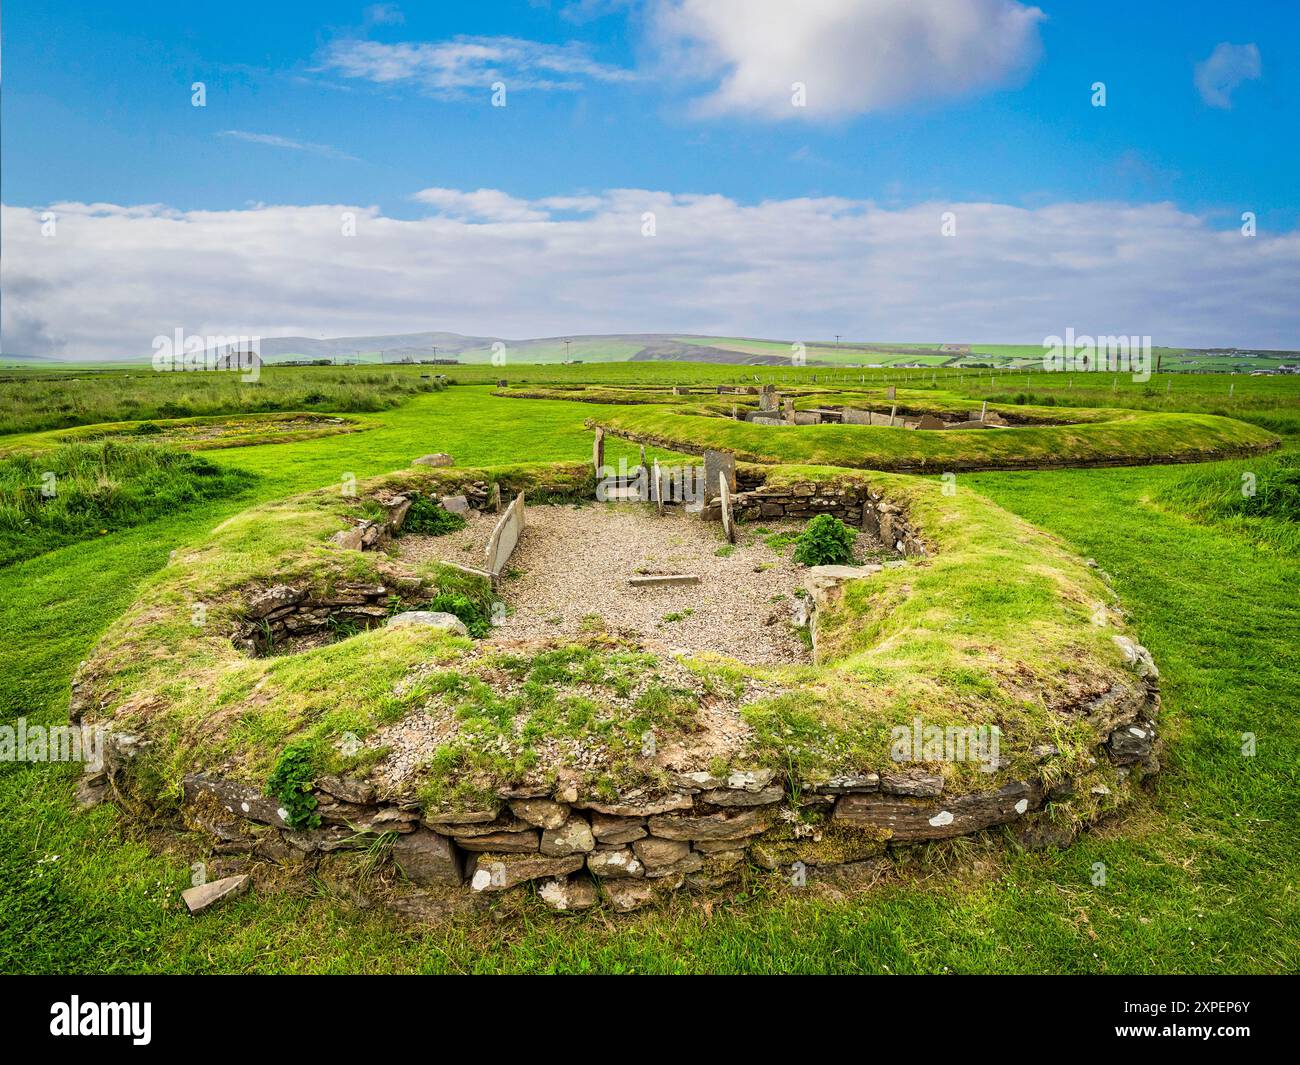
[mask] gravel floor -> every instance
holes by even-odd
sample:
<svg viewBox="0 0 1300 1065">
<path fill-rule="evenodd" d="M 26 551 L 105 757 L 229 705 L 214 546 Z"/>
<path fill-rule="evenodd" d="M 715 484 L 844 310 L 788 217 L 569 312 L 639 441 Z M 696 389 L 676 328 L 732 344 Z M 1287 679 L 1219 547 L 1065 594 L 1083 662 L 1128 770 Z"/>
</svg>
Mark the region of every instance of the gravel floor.
<svg viewBox="0 0 1300 1065">
<path fill-rule="evenodd" d="M 720 526 L 678 512 L 659 517 L 652 508 L 636 504 L 593 504 L 581 506 L 528 506 L 525 531 L 500 588 L 511 613 L 491 637 L 495 641 L 571 636 L 601 628 L 639 637 L 647 648 L 682 653 L 714 651 L 747 663 L 781 663 L 809 661 L 809 651 L 789 624 L 801 569 L 792 561 L 790 544 L 774 551 L 758 528 L 774 533 L 800 531 L 803 523 L 787 521 L 738 526 L 738 543 L 729 551 Z M 442 559 L 481 565 L 481 552 L 494 518 L 487 514 L 460 532 L 444 537 L 403 537 L 399 557 L 408 561 Z M 640 588 L 629 586 L 629 577 L 660 573 L 692 573 L 702 578 L 699 585 Z M 872 547 L 869 537 L 859 536 L 860 550 Z"/>
</svg>

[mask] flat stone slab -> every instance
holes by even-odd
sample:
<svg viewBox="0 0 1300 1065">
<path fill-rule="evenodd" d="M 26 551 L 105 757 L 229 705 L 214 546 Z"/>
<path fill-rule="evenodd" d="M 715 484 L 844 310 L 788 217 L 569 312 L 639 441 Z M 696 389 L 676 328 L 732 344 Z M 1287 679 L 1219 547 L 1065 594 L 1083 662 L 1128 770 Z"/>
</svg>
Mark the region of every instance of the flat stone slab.
<svg viewBox="0 0 1300 1065">
<path fill-rule="evenodd" d="M 386 628 L 426 627 L 447 631 L 463 636 L 469 636 L 468 629 L 460 619 L 450 613 L 438 611 L 408 611 L 390 617 L 385 623 Z"/>
<path fill-rule="evenodd" d="M 634 587 L 675 586 L 680 585 L 692 585 L 700 583 L 700 576 L 692 574 L 668 574 L 664 575 L 650 575 L 636 576 L 629 579 L 629 584 Z"/>
<path fill-rule="evenodd" d="M 247 891 L 251 885 L 251 879 L 246 873 L 224 878 L 187 889 L 182 892 L 182 897 L 191 915 L 200 912 L 222 901 L 241 895 Z"/>
<path fill-rule="evenodd" d="M 453 464 L 453 457 L 445 453 L 435 453 L 422 456 L 415 459 L 412 464 L 440 467 L 449 466 Z"/>
</svg>

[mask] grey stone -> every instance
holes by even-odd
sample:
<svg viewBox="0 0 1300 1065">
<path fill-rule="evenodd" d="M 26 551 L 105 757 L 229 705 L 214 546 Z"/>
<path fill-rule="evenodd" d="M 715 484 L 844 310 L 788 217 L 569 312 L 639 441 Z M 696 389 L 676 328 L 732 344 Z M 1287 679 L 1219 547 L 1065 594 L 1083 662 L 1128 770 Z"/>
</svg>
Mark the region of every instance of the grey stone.
<svg viewBox="0 0 1300 1065">
<path fill-rule="evenodd" d="M 464 495 L 443 496 L 440 501 L 440 506 L 447 512 L 463 516 L 469 514 L 471 510 L 467 497 Z"/>
<path fill-rule="evenodd" d="M 512 812 L 520 819 L 539 828 L 550 829 L 557 829 L 565 823 L 569 816 L 569 806 L 545 798 L 515 800 L 509 804 Z"/>
<path fill-rule="evenodd" d="M 809 790 L 817 794 L 833 795 L 860 792 L 870 792 L 879 790 L 880 784 L 880 775 L 874 772 L 863 774 L 832 777 L 824 783 L 813 785 Z"/>
<path fill-rule="evenodd" d="M 643 838 L 647 835 L 644 818 L 615 817 L 593 811 L 591 815 L 591 828 L 594 838 L 603 843 L 624 844 Z"/>
<path fill-rule="evenodd" d="M 443 830 L 449 826 L 465 825 L 490 822 L 496 820 L 499 815 L 499 808 L 494 808 L 487 810 L 465 811 L 440 811 L 426 812 L 421 820 L 427 826 Z"/>
<path fill-rule="evenodd" d="M 540 843 L 538 830 L 533 829 L 522 832 L 501 832 L 471 837 L 456 837 L 457 844 L 465 850 L 481 852 L 516 853 L 532 853 L 538 851 Z"/>
<path fill-rule="evenodd" d="M 758 834 L 765 830 L 770 824 L 770 819 L 761 815 L 757 809 L 744 809 L 734 812 L 726 811 L 704 816 L 690 816 L 671 814 L 650 818 L 648 826 L 652 834 L 666 839 L 685 840 L 705 840 L 738 839 Z"/>
<path fill-rule="evenodd" d="M 361 805 L 368 805 L 375 801 L 376 794 L 374 786 L 367 782 L 331 775 L 322 775 L 315 780 L 314 785 L 315 789 L 326 793 L 340 800 Z"/>
<path fill-rule="evenodd" d="M 451 456 L 445 453 L 434 453 L 421 456 L 413 461 L 413 464 L 437 467 L 452 466 L 453 460 Z"/>
<path fill-rule="evenodd" d="M 935 797 L 942 794 L 945 779 L 940 775 L 928 773 L 917 770 L 894 771 L 887 771 L 880 774 L 880 790 L 889 794 L 914 797 Z"/>
<path fill-rule="evenodd" d="M 648 874 L 677 862 L 690 853 L 690 845 L 686 842 L 649 837 L 632 843 L 632 850 L 645 868 Z"/>
<path fill-rule="evenodd" d="M 1114 762 L 1121 765 L 1127 765 L 1144 759 L 1151 753 L 1156 733 L 1153 727 L 1143 724 L 1130 724 L 1119 728 L 1110 733 L 1106 745 L 1108 753 Z"/>
<path fill-rule="evenodd" d="M 603 883 L 604 892 L 612 907 L 619 912 L 629 912 L 643 907 L 653 902 L 655 898 L 655 890 L 653 885 L 643 880 L 629 879 L 616 879 Z"/>
<path fill-rule="evenodd" d="M 574 876 L 566 878 L 549 880 L 539 886 L 537 895 L 552 909 L 562 912 L 570 912 L 588 909 L 596 905 L 600 899 L 595 882 L 586 876 Z"/>
<path fill-rule="evenodd" d="M 904 841 L 942 839 L 970 833 L 990 826 L 1014 821 L 1041 804 L 1043 797 L 1042 787 L 1036 783 L 1015 782 L 996 791 L 955 796 L 938 802 L 875 794 L 850 794 L 839 798 L 833 816 L 834 820 L 857 826 L 886 830 L 892 839 Z"/>
<path fill-rule="evenodd" d="M 481 854 L 476 857 L 470 883 L 472 890 L 480 892 L 489 892 L 505 890 L 531 880 L 566 876 L 582 868 L 585 861 L 584 856 L 550 857 L 537 855 Z"/>
<path fill-rule="evenodd" d="M 360 551 L 363 547 L 363 541 L 365 530 L 362 526 L 348 528 L 331 536 L 331 542 L 342 549 Z"/>
<path fill-rule="evenodd" d="M 186 889 L 182 893 L 182 897 L 191 915 L 200 912 L 222 901 L 241 895 L 247 891 L 251 885 L 251 878 L 246 874 L 240 874 Z"/>
<path fill-rule="evenodd" d="M 706 499 L 712 499 L 720 493 L 720 480 L 724 477 L 728 491 L 734 493 L 736 489 L 736 460 L 732 453 L 708 449 L 704 451 L 703 460 L 706 484 L 705 495 Z"/>
<path fill-rule="evenodd" d="M 575 816 L 559 828 L 545 830 L 542 835 L 540 846 L 541 853 L 550 856 L 563 856 L 579 853 L 589 853 L 595 848 L 595 841 L 590 827 L 584 818 Z"/>
<path fill-rule="evenodd" d="M 449 632 L 461 636 L 469 636 L 468 630 L 464 623 L 453 614 L 440 611 L 408 611 L 391 616 L 385 623 L 385 628 L 427 627 Z"/>
<path fill-rule="evenodd" d="M 630 795 L 623 797 L 622 801 L 610 803 L 591 801 L 577 804 L 580 808 L 595 811 L 605 815 L 621 817 L 644 817 L 667 813 L 671 811 L 690 809 L 693 805 L 692 796 L 684 794 L 675 794 L 653 799 Z"/>
<path fill-rule="evenodd" d="M 1148 650 L 1127 636 L 1115 635 L 1112 639 L 1121 652 L 1126 666 L 1140 677 L 1154 681 L 1159 678 L 1159 672 Z"/>
<path fill-rule="evenodd" d="M 605 878 L 642 877 L 645 871 L 644 866 L 630 848 L 621 848 L 613 850 L 601 850 L 587 856 L 587 866 L 595 876 Z"/>
<path fill-rule="evenodd" d="M 246 604 L 245 613 L 249 618 L 260 619 L 273 612 L 284 607 L 296 605 L 306 598 L 307 592 L 303 589 L 296 589 L 286 585 L 276 585 L 251 595 Z"/>
<path fill-rule="evenodd" d="M 698 800 L 712 805 L 730 807 L 743 807 L 767 805 L 781 801 L 786 794 L 781 786 L 773 786 L 756 792 L 728 788 L 705 791 L 698 796 Z"/>
<path fill-rule="evenodd" d="M 393 845 L 392 854 L 394 861 L 403 874 L 411 881 L 422 886 L 440 883 L 461 884 L 463 877 L 460 859 L 455 847 L 446 837 L 426 829 L 422 829 L 399 837 Z"/>
<path fill-rule="evenodd" d="M 635 576 L 629 579 L 629 585 L 633 587 L 645 587 L 700 584 L 700 576 L 692 574 L 662 574 L 660 575 L 643 575 Z"/>
</svg>

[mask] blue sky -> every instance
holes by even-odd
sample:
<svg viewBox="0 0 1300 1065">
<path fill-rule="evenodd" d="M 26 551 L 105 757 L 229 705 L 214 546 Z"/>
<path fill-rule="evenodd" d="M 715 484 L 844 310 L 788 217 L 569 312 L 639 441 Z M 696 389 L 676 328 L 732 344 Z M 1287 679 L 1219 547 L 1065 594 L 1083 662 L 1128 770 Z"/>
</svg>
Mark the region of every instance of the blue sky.
<svg viewBox="0 0 1300 1065">
<path fill-rule="evenodd" d="M 94 4 L 18 0 L 4 10 L 3 195 L 6 210 L 39 211 L 60 204 L 152 205 L 182 213 L 259 211 L 284 206 L 354 205 L 393 222 L 427 220 L 448 197 L 416 198 L 421 189 L 494 190 L 522 203 L 630 189 L 724 198 L 737 213 L 760 203 L 846 200 L 906 216 L 924 205 L 984 204 L 1044 213 L 1057 205 L 1172 206 L 1205 232 L 1236 233 L 1243 210 L 1255 212 L 1260 236 L 1290 272 L 1300 211 L 1300 150 L 1295 133 L 1300 86 L 1300 7 L 1287 3 L 1015 3 L 1011 0 L 914 0 L 928 15 L 897 16 L 899 0 L 805 0 L 811 46 L 786 46 L 791 30 L 774 16 L 770 40 L 749 40 L 740 15 L 718 21 L 699 0 L 592 0 L 482 4 Z M 653 314 L 588 316 L 587 328 L 722 329 L 746 334 L 817 327 L 799 316 L 752 320 L 669 300 Z M 7 250 L 20 312 L 43 323 L 39 331 L 5 315 L 9 335 L 76 346 L 102 326 L 58 329 L 50 323 L 67 311 L 40 305 L 38 281 L 56 276 L 53 255 L 23 284 L 22 243 Z M 958 299 L 929 326 L 901 301 L 894 317 L 827 312 L 843 330 L 884 329 L 893 340 L 930 328 L 963 332 Z M 1266 307 L 1231 325 L 1246 342 L 1285 339 L 1297 323 Z M 552 222 L 570 217 L 554 204 L 541 213 L 459 213 L 462 223 Z M 501 323 L 526 332 L 584 331 L 549 314 L 543 298 L 534 316 Z M 486 331 L 484 306 L 467 321 L 440 319 L 426 327 Z M 808 107 L 784 106 L 792 70 L 807 83 Z M 316 322 L 281 311 L 258 325 L 282 329 Z M 1008 322 L 1005 340 L 1036 335 L 1037 320 Z M 507 107 L 491 107 L 490 78 L 507 85 Z M 191 106 L 191 83 L 206 85 L 206 107 Z M 1106 107 L 1094 107 L 1091 85 L 1105 82 Z M 982 309 L 971 327 L 997 326 Z M 928 34 L 940 42 L 928 50 L 916 40 Z"/>
</svg>

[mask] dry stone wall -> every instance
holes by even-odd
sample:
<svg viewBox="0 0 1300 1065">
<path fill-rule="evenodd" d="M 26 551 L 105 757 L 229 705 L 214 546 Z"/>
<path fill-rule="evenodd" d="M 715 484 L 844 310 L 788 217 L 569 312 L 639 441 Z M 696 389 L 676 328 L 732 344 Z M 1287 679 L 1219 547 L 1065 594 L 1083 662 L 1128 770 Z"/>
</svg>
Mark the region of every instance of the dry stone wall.
<svg viewBox="0 0 1300 1065">
<path fill-rule="evenodd" d="M 369 782 L 325 775 L 314 781 L 319 827 L 297 830 L 278 801 L 256 788 L 206 773 L 184 778 L 182 814 L 190 827 L 208 833 L 220 853 L 242 853 L 287 864 L 309 864 L 337 850 L 380 848 L 415 889 L 455 888 L 483 897 L 533 884 L 542 900 L 557 910 L 577 910 L 603 904 L 616 911 L 634 910 L 676 890 L 717 891 L 748 868 L 790 875 L 841 877 L 880 857 L 892 846 L 932 842 L 1005 825 L 1026 845 L 1064 844 L 1076 829 L 1053 820 L 1044 806 L 1074 795 L 1073 781 L 1029 776 L 989 790 L 950 793 L 944 777 L 924 766 L 890 764 L 872 772 L 805 782 L 793 789 L 785 777 L 765 768 L 719 776 L 707 771 L 674 775 L 663 792 L 630 792 L 610 801 L 582 795 L 575 784 L 563 781 L 550 788 L 503 790 L 491 801 L 472 809 L 430 810 L 379 795 Z M 1096 701 L 1102 731 L 1093 756 L 1112 782 L 1156 769 L 1156 731 L 1152 722 L 1159 699 L 1155 676 L 1146 676 L 1135 694 Z M 128 746 L 103 772 L 120 772 L 132 749 Z"/>
</svg>

